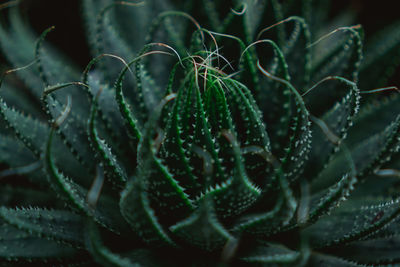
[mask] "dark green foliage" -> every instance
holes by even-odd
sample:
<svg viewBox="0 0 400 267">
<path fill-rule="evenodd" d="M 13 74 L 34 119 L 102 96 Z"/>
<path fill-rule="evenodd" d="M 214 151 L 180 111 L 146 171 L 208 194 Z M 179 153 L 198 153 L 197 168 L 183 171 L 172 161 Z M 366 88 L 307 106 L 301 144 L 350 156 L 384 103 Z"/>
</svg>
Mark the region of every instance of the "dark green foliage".
<svg viewBox="0 0 400 267">
<path fill-rule="evenodd" d="M 362 99 L 365 93 L 379 93 L 399 60 L 400 43 L 398 22 L 377 36 L 370 44 L 363 45 L 364 34 L 361 25 L 341 27 L 329 32 L 320 21 L 326 21 L 326 1 L 241 1 L 149 1 L 136 3 L 107 0 L 84 0 L 81 8 L 93 57 L 83 71 L 75 66 L 45 40 L 53 26 L 37 36 L 24 20 L 17 0 L 1 5 L 6 18 L 0 28 L 0 46 L 13 68 L 2 76 L 0 96 L 1 133 L 0 140 L 0 264 L 38 264 L 90 266 L 97 265 L 114 266 L 351 266 L 400 263 L 400 209 L 399 202 L 400 134 L 399 97 L 394 94 L 373 100 L 374 95 Z"/>
</svg>

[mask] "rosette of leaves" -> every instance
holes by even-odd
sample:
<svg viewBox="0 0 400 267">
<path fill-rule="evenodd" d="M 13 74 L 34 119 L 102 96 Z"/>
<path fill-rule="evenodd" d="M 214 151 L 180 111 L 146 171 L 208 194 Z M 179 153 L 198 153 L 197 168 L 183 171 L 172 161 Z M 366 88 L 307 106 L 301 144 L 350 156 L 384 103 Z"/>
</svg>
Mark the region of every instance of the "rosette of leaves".
<svg viewBox="0 0 400 267">
<path fill-rule="evenodd" d="M 94 59 L 82 71 L 44 40 L 51 27 L 38 37 L 23 18 L 16 2 L 5 3 L 7 20 L 0 29 L 0 43 L 5 56 L 14 67 L 2 79 L 0 110 L 1 118 L 0 159 L 1 163 L 0 258 L 3 264 L 27 264 L 131 266 L 302 265 L 354 266 L 368 264 L 391 264 L 400 262 L 398 179 L 399 175 L 399 98 L 395 93 L 377 99 L 377 93 L 395 87 L 381 88 L 398 61 L 400 26 L 396 24 L 363 48 L 362 26 L 325 27 L 327 1 L 229 1 L 229 5 L 223 1 L 149 1 L 142 3 L 84 0 L 83 15 Z"/>
</svg>

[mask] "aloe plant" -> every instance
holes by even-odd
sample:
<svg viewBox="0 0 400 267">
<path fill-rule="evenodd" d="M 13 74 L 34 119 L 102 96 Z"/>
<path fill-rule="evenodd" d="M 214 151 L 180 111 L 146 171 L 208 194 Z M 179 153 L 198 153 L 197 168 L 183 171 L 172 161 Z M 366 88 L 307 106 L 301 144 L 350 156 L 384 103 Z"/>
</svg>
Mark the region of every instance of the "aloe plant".
<svg viewBox="0 0 400 267">
<path fill-rule="evenodd" d="M 0 27 L 0 44 L 5 56 L 14 67 L 2 75 L 0 106 L 1 121 L 0 154 L 1 171 L 0 260 L 2 264 L 25 264 L 131 266 L 268 266 L 272 265 L 349 266 L 399 263 L 399 159 L 400 135 L 399 98 L 395 87 L 384 87 L 389 72 L 398 62 L 400 27 L 397 23 L 364 46 L 362 26 L 358 25 L 328 28 L 326 1 L 229 1 L 229 5 L 223 1 L 149 1 L 136 3 L 107 0 L 83 0 L 83 16 L 93 58 L 83 70 L 77 67 L 46 41 L 54 26 L 37 36 L 23 18 L 17 2 L 12 1 L 2 5 L 8 21 Z M 386 96 L 377 98 L 384 91 L 390 92 Z"/>
</svg>

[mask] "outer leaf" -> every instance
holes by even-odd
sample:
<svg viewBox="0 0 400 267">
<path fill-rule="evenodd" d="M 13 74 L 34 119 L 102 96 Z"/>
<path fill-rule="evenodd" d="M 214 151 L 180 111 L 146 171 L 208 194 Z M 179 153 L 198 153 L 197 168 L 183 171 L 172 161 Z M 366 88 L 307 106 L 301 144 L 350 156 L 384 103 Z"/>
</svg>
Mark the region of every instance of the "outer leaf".
<svg viewBox="0 0 400 267">
<path fill-rule="evenodd" d="M 24 115 L 12 108 L 8 107 L 6 103 L 0 97 L 0 113 L 9 126 L 13 129 L 18 138 L 31 150 L 36 157 L 40 157 L 41 152 L 45 143 L 45 136 L 47 136 L 49 131 L 47 125 L 42 122 L 35 120 L 30 117 Z"/>
<path fill-rule="evenodd" d="M 311 40 L 311 34 L 309 28 L 307 24 L 303 18 L 294 16 L 295 17 L 290 17 L 285 21 L 294 21 L 294 27 L 286 42 L 286 43 L 282 50 L 285 55 L 286 60 L 289 67 L 289 72 L 292 79 L 291 81 L 293 85 L 301 91 L 306 87 L 309 82 L 310 78 L 311 70 L 311 50 L 310 46 Z"/>
<path fill-rule="evenodd" d="M 123 57 L 128 60 L 132 57 L 134 53 L 121 37 L 115 29 L 116 25 L 116 16 L 114 13 L 115 7 L 119 4 L 113 1 L 107 0 L 94 1 L 92 0 L 85 0 L 83 3 L 83 13 L 86 24 L 87 33 L 88 37 L 88 41 L 92 50 L 92 55 L 96 56 L 102 53 L 108 53 Z M 112 79 L 116 76 L 119 70 L 114 68 L 114 63 L 111 59 L 107 59 L 101 63 L 101 69 L 104 75 L 105 80 L 101 82 L 106 82 L 107 80 Z"/>
<path fill-rule="evenodd" d="M 310 257 L 310 259 L 308 263 L 310 266 L 330 266 L 345 267 L 349 267 L 366 266 L 362 264 L 358 264 L 354 262 L 346 260 L 342 258 L 330 255 L 318 253 L 319 252 L 313 252 Z"/>
<path fill-rule="evenodd" d="M 241 0 L 239 1 L 234 1 L 236 2 L 235 6 L 240 6 L 245 9 L 245 13 L 243 15 L 243 28 L 245 35 L 245 42 L 250 43 L 255 39 L 255 35 L 259 29 L 259 25 L 266 6 L 267 5 L 266 1 L 260 1 L 260 3 L 257 3 L 253 1 L 249 0 Z"/>
<path fill-rule="evenodd" d="M 346 200 L 350 193 L 354 188 L 354 186 L 357 181 L 356 177 L 350 174 L 346 174 L 334 185 L 319 193 L 313 194 L 310 199 L 310 213 L 308 216 L 306 223 L 312 223 L 317 222 L 320 217 L 325 214 L 329 214 L 331 210 L 340 205 L 340 203 Z"/>
<path fill-rule="evenodd" d="M 108 146 L 105 140 L 100 139 L 96 127 L 96 120 L 97 106 L 98 98 L 96 97 L 92 103 L 91 114 L 88 127 L 88 130 L 94 149 L 99 152 L 101 159 L 106 167 L 110 169 L 111 175 L 111 181 L 115 184 L 121 184 L 127 180 L 127 176 L 125 171 L 118 161 L 116 157 Z"/>
<path fill-rule="evenodd" d="M 360 240 L 369 236 L 389 225 L 400 215 L 399 200 L 382 203 L 378 200 L 375 200 L 376 205 L 366 206 L 365 207 L 361 206 L 365 201 L 359 199 L 357 200 L 348 200 L 345 204 L 330 215 L 320 219 L 317 223 L 307 229 L 307 233 L 310 234 L 312 246 L 319 247 L 339 246 L 354 241 Z M 334 229 L 334 231 L 327 231 L 327 229 Z"/>
<path fill-rule="evenodd" d="M 0 162 L 6 164 L 11 167 L 19 167 L 24 166 L 36 161 L 36 159 L 31 151 L 28 150 L 20 141 L 5 135 L 0 135 Z"/>
<path fill-rule="evenodd" d="M 33 154 L 36 158 L 40 158 L 44 148 L 46 140 L 45 139 L 49 132 L 49 127 L 44 123 L 23 114 L 13 108 L 8 107 L 6 103 L 0 97 L 0 114 L 4 119 L 15 134 Z M 76 177 L 81 177 L 85 170 L 80 167 L 75 160 L 62 144 L 57 143 L 56 149 L 57 153 L 57 160 L 62 161 L 68 172 L 78 176 Z"/>
<path fill-rule="evenodd" d="M 0 78 L 1 92 L 1 96 L 5 102 L 9 104 L 9 106 L 15 107 L 18 110 L 23 110 L 26 114 L 30 114 L 33 118 L 40 118 L 40 120 L 44 119 L 44 115 L 40 106 L 37 99 L 33 96 L 29 89 L 21 86 L 20 81 L 16 79 L 15 75 L 11 74 L 9 75 L 3 74 L 2 78 Z M 23 71 L 27 68 L 23 68 L 16 71 L 17 73 Z M 31 68 L 35 68 L 32 65 Z"/>
<path fill-rule="evenodd" d="M 11 9 L 9 18 L 10 22 L 10 28 L 8 32 L 2 27 L 0 27 L 0 42 L 5 55 L 7 56 L 9 61 L 16 67 L 21 67 L 33 61 L 35 57 L 35 41 L 38 37 L 22 18 L 20 10 L 16 7 Z M 73 63 L 71 62 L 60 53 L 51 47 L 46 47 L 46 52 L 40 57 L 41 65 L 38 72 L 35 68 L 30 68 L 17 72 L 23 79 L 25 83 L 29 86 L 32 94 L 38 100 L 40 99 L 42 92 L 42 88 L 41 73 L 45 74 L 49 82 L 53 83 L 60 82 L 66 82 L 75 80 L 79 77 L 79 73 Z M 42 42 L 45 35 L 43 35 L 39 38 L 38 45 Z M 77 110 L 83 107 L 78 105 Z"/>
<path fill-rule="evenodd" d="M 383 163 L 388 162 L 393 154 L 399 151 L 400 147 L 400 114 L 380 135 L 376 135 L 360 144 L 354 149 L 353 158 L 355 158 L 356 168 L 359 172 L 359 176 L 365 176 L 369 174 L 374 170 L 380 167 Z M 379 148 L 374 151 L 372 150 L 375 148 Z"/>
<path fill-rule="evenodd" d="M 377 169 L 390 160 L 391 156 L 399 149 L 400 133 L 399 129 L 400 125 L 400 116 L 382 131 L 375 135 L 358 143 L 351 151 L 351 157 L 356 171 L 358 179 L 363 179 Z M 332 184 L 332 180 L 348 171 L 352 167 L 344 167 L 349 165 L 348 153 L 347 155 L 344 151 L 338 155 L 329 163 L 327 167 L 319 176 L 313 184 L 313 191 L 316 191 Z"/>
<path fill-rule="evenodd" d="M 352 27 L 343 27 L 338 29 L 333 32 L 329 33 L 322 38 L 331 38 L 331 34 L 346 34 L 348 37 L 342 37 L 342 41 L 343 45 L 340 46 L 322 61 L 315 64 L 312 68 L 314 82 L 317 82 L 327 76 L 341 76 L 355 82 L 358 80 L 358 71 L 361 63 L 362 53 L 362 42 L 360 32 L 361 26 L 357 25 Z M 325 40 L 316 40 L 322 42 Z"/>
<path fill-rule="evenodd" d="M 41 261 L 57 260 L 59 261 L 77 259 L 80 253 L 77 249 L 58 243 L 57 242 L 34 236 L 24 231 L 18 229 L 1 221 L 0 234 L 0 259 L 11 261 L 14 260 L 21 260 L 30 261 L 34 260 Z"/>
<path fill-rule="evenodd" d="M 262 266 L 294 264 L 300 260 L 301 256 L 300 252 L 291 250 L 281 245 L 275 244 L 267 244 L 262 246 L 258 246 L 251 251 L 247 253 L 248 255 L 241 257 L 241 260 L 247 263 L 257 264 L 257 266 Z"/>
<path fill-rule="evenodd" d="M 141 136 L 141 129 L 143 125 L 139 123 L 136 117 L 132 111 L 131 111 L 129 103 L 125 99 L 124 94 L 122 88 L 122 83 L 127 71 L 129 70 L 129 66 L 134 63 L 139 59 L 137 57 L 127 65 L 121 72 L 115 84 L 115 96 L 120 112 L 124 119 L 127 126 L 127 129 L 130 135 L 136 144 L 139 140 Z M 138 96 L 135 96 L 137 99 L 142 100 L 142 96 L 141 92 L 138 92 Z M 140 104 L 140 108 L 143 104 L 144 106 L 143 100 Z M 144 113 L 139 115 L 144 116 Z M 139 109 L 139 111 L 144 111 Z"/>
<path fill-rule="evenodd" d="M 331 38 L 337 34 L 346 34 L 342 44 L 329 55 L 320 62 L 315 64 L 312 69 L 312 75 L 314 84 L 329 76 L 339 76 L 353 82 L 357 82 L 359 69 L 362 57 L 362 45 L 360 29 L 359 25 L 351 27 L 343 27 L 335 31 L 328 34 L 325 38 Z M 310 94 L 307 98 L 307 103 L 313 104 L 311 111 L 315 116 L 319 116 L 326 111 L 326 107 L 332 106 L 332 99 L 337 99 L 338 93 L 335 87 L 335 84 L 327 84 L 324 95 L 324 99 L 322 99 L 316 95 Z M 320 42 L 326 42 L 325 40 Z"/>
<path fill-rule="evenodd" d="M 109 229 L 118 233 L 126 227 L 117 205 L 118 205 L 114 200 L 106 196 L 100 196 L 97 207 L 92 207 L 87 203 L 86 198 L 89 191 L 76 183 L 61 173 L 54 164 L 51 152 L 51 147 L 54 130 L 52 130 L 49 136 L 45 156 L 45 165 L 49 178 L 49 180 L 54 189 L 71 204 L 87 215 L 93 217 L 95 221 Z"/>
<path fill-rule="evenodd" d="M 372 265 L 377 265 L 398 264 L 400 261 L 400 256 L 397 254 L 400 249 L 400 239 L 398 235 L 396 236 L 381 238 L 377 238 L 355 242 L 352 243 L 334 250 L 334 253 L 342 257 L 347 259 L 361 264 Z M 364 253 L 367 251 L 369 253 Z"/>
<path fill-rule="evenodd" d="M 366 139 L 380 132 L 388 125 L 393 121 L 394 121 L 400 112 L 400 99 L 399 94 L 393 94 L 393 95 L 372 101 L 361 106 L 360 111 L 355 118 L 354 122 L 354 126 L 350 128 L 347 139 L 347 143 L 352 147 L 361 141 Z"/>
<path fill-rule="evenodd" d="M 89 114 L 88 110 L 82 111 L 76 110 L 75 106 L 83 105 L 86 107 L 88 103 L 81 104 L 73 102 L 73 108 L 61 126 L 57 128 L 57 133 L 63 141 L 66 146 L 79 163 L 85 167 L 89 172 L 94 170 L 94 165 L 92 159 L 92 151 L 89 142 L 87 142 L 87 132 L 85 131 L 88 117 L 85 117 Z M 64 110 L 64 106 L 62 103 L 67 99 L 65 107 L 75 99 L 69 94 L 64 94 L 63 90 L 59 90 L 54 95 L 45 95 L 42 99 L 45 110 L 49 118 L 49 124 L 52 124 L 61 115 Z M 79 97 L 84 97 L 83 93 Z M 66 97 L 61 100 L 62 96 Z M 63 94 L 59 95 L 60 91 Z"/>
<path fill-rule="evenodd" d="M 314 118 L 314 123 L 312 126 L 313 137 L 312 135 L 312 148 L 310 152 L 310 158 L 307 167 L 306 175 L 313 178 L 325 166 L 332 156 L 339 148 L 341 144 L 346 137 L 349 129 L 352 124 L 359 109 L 359 104 L 360 94 L 356 84 L 340 77 L 330 77 L 327 79 L 332 79 L 337 80 L 340 84 L 349 88 L 349 92 L 327 112 L 323 115 L 322 119 Z M 323 90 L 327 88 L 319 88 Z"/>
<path fill-rule="evenodd" d="M 49 208 L 56 208 L 63 207 L 63 203 L 57 200 L 56 194 L 54 194 L 51 192 L 47 192 L 42 189 L 34 189 L 20 186 L 12 185 L 2 185 L 0 188 L 0 202 L 3 206 L 16 208 L 22 206 L 22 207 L 37 206 Z M 42 180 L 44 175 L 45 174 L 41 174 Z"/>
<path fill-rule="evenodd" d="M 36 45 L 35 52 L 35 57 L 41 79 L 46 87 L 43 92 L 41 99 L 43 107 L 49 118 L 49 124 L 53 123 L 61 114 L 63 110 L 61 102 L 67 100 L 66 107 L 73 100 L 76 106 L 66 120 L 61 127 L 58 127 L 58 131 L 61 137 L 71 152 L 79 162 L 89 170 L 93 170 L 90 159 L 90 149 L 83 126 L 86 125 L 86 119 L 84 116 L 88 113 L 87 98 L 79 91 L 75 90 L 71 90 L 67 92 L 64 90 L 58 90 L 66 87 L 79 86 L 87 87 L 87 85 L 85 84 L 68 81 L 64 83 L 52 85 L 57 82 L 51 82 L 52 74 L 48 73 L 58 68 L 55 66 L 46 66 L 49 64 L 54 65 L 52 61 L 47 60 L 43 55 L 48 55 L 42 52 L 44 39 L 47 35 L 54 27 L 52 27 L 45 30 L 40 37 Z M 67 79 L 71 79 L 71 77 L 67 75 Z M 56 94 L 52 92 L 57 91 Z M 52 96 L 48 94 L 53 93 Z"/>
<path fill-rule="evenodd" d="M 115 95 L 116 92 L 111 88 L 105 84 L 101 83 L 102 77 L 99 71 L 92 71 L 88 76 L 87 81 L 86 81 L 89 86 L 90 94 L 91 101 L 98 93 L 101 89 L 101 94 L 99 94 L 98 99 L 98 114 L 106 129 L 107 129 L 106 133 L 111 136 L 112 141 L 121 146 L 121 150 L 128 149 L 125 147 L 124 141 L 127 142 L 128 138 L 124 132 L 126 131 L 124 125 L 123 118 L 119 110 Z"/>
<path fill-rule="evenodd" d="M 32 32 L 27 31 L 25 27 L 20 27 L 21 22 L 21 18 L 17 8 L 12 8 L 10 11 L 10 15 L 14 22 L 15 23 L 11 23 L 12 28 L 8 33 L 6 29 L 5 30 L 3 24 L 0 28 L 0 44 L 5 56 L 7 56 L 7 59 L 16 67 L 20 67 L 26 65 L 34 59 L 34 44 L 35 38 L 32 34 Z M 42 83 L 38 72 L 35 68 L 31 68 L 27 71 L 17 72 L 21 77 L 29 86 L 33 95 L 38 99 L 40 98 L 41 94 Z M 13 51 L 12 53 L 9 51 Z"/>
<path fill-rule="evenodd" d="M 375 36 L 373 38 L 369 43 L 368 41 L 365 50 L 365 56 L 360 69 L 360 87 L 364 90 L 369 90 L 381 87 L 385 85 L 389 78 L 394 72 L 400 61 L 399 59 L 400 55 L 400 21 L 387 27 Z"/>
<path fill-rule="evenodd" d="M 83 235 L 82 230 L 83 222 L 81 217 L 71 212 L 55 210 L 47 210 L 38 208 L 20 209 L 9 209 L 2 207 L 0 210 L 0 217 L 6 222 L 12 225 L 33 235 L 37 235 L 39 238 L 43 236 L 48 239 L 53 240 L 76 244 L 83 243 Z"/>
</svg>

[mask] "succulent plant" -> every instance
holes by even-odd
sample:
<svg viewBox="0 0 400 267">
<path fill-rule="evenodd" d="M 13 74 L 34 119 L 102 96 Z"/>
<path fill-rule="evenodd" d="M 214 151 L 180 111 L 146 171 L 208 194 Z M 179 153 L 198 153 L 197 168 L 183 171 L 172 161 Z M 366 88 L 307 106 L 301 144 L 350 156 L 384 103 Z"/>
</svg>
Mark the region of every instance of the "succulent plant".
<svg viewBox="0 0 400 267">
<path fill-rule="evenodd" d="M 326 1 L 208 1 L 149 1 L 138 3 L 107 0 L 83 0 L 83 14 L 93 58 L 83 71 L 44 40 L 53 27 L 37 36 L 24 19 L 16 0 L 0 5 L 8 18 L 0 28 L 0 44 L 5 56 L 14 67 L 2 76 L 0 110 L 1 118 L 0 161 L 3 165 L 0 174 L 0 262 L 5 265 L 28 264 L 130 266 L 268 266 L 272 265 L 343 266 L 400 263 L 399 151 L 400 143 L 399 96 L 390 92 L 381 98 L 381 91 L 395 91 L 396 87 L 382 87 L 397 63 L 400 49 L 400 25 L 396 24 L 363 47 L 363 33 L 361 25 L 327 27 Z"/>
</svg>

